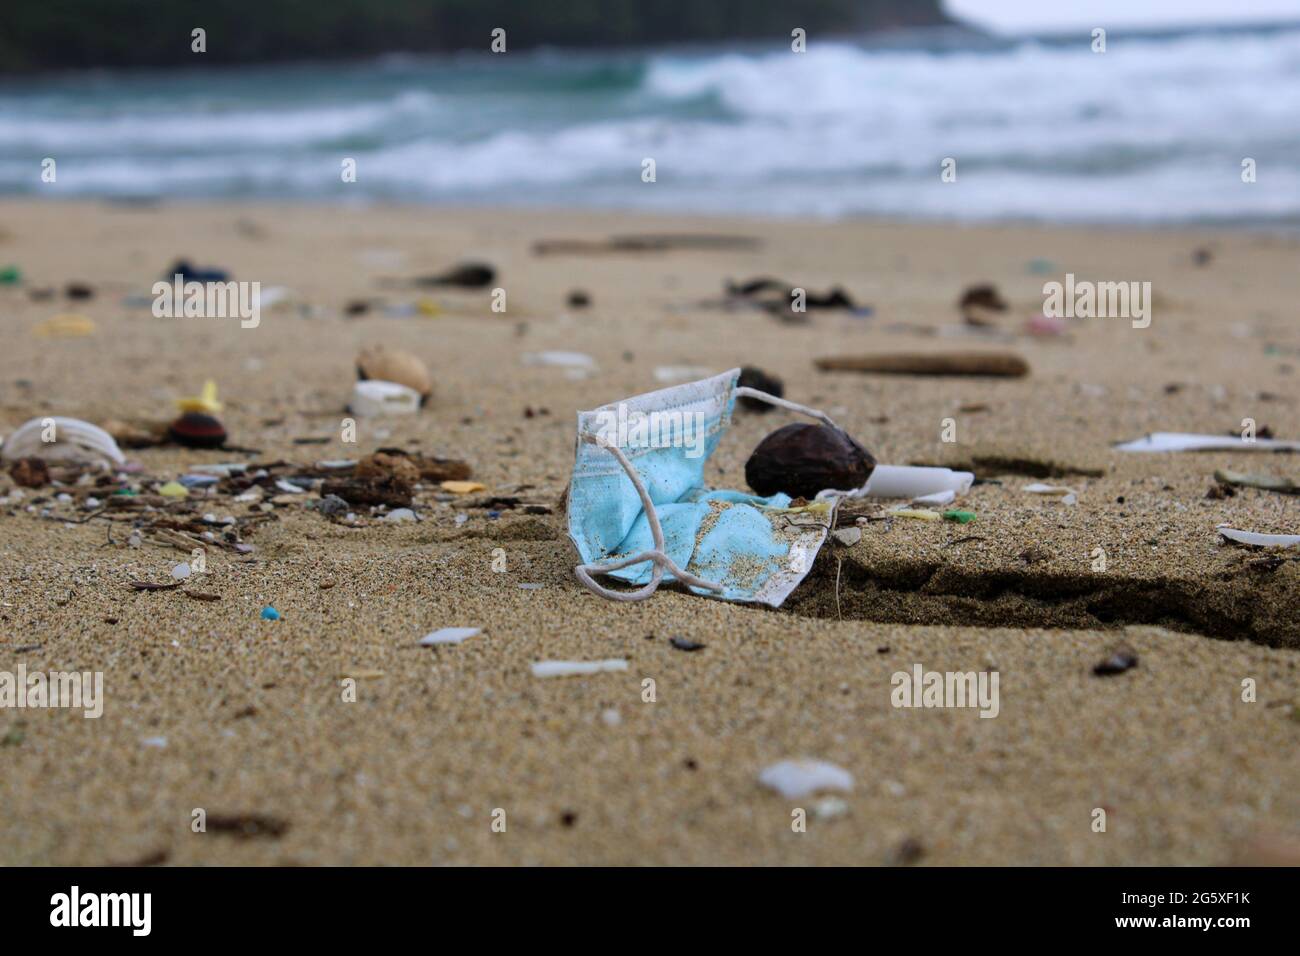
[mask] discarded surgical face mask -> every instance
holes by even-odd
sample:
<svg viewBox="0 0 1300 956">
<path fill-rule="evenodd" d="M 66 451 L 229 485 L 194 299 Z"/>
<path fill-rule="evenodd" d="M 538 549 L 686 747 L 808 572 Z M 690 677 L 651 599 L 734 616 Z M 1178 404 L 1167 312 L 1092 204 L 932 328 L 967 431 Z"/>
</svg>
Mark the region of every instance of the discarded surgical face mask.
<svg viewBox="0 0 1300 956">
<path fill-rule="evenodd" d="M 740 370 L 652 392 L 579 414 L 576 458 L 568 499 L 569 533 L 584 563 L 574 569 L 579 580 L 593 592 L 616 601 L 647 599 L 663 580 L 678 580 L 697 594 L 778 607 L 807 574 L 832 525 L 840 497 L 829 490 L 807 505 L 791 508 L 791 498 L 782 492 L 766 498 L 734 490 L 711 490 L 703 485 L 703 469 L 729 424 L 736 397 L 745 395 L 812 415 L 835 427 L 824 414 L 737 384 Z M 642 587 L 636 590 L 613 590 L 596 583 L 592 576 L 600 574 Z"/>
</svg>

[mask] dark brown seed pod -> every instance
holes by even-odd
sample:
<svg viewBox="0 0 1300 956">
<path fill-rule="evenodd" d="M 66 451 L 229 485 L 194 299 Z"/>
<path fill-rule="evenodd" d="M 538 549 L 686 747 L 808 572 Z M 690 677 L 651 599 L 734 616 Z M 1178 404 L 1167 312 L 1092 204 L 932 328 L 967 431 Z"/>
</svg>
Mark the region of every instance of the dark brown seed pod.
<svg viewBox="0 0 1300 956">
<path fill-rule="evenodd" d="M 790 424 L 769 434 L 757 447 L 746 464 L 745 473 L 747 483 L 758 495 L 769 496 L 781 491 L 795 498 L 813 499 L 818 492 L 826 489 L 847 490 L 858 488 L 865 484 L 876 464 L 872 455 L 852 437 L 837 429 L 821 424 Z"/>
<path fill-rule="evenodd" d="M 740 386 L 753 388 L 767 393 L 776 397 L 783 397 L 784 391 L 783 381 L 754 366 L 744 366 L 736 383 Z M 760 400 L 746 396 L 742 396 L 737 400 L 741 406 L 752 411 L 763 413 L 773 410 L 774 406 Z"/>
<path fill-rule="evenodd" d="M 186 412 L 170 424 L 168 431 L 169 437 L 177 443 L 187 447 L 198 448 L 216 448 L 222 446 L 228 437 L 226 430 L 220 421 L 212 416 L 197 412 Z"/>
</svg>

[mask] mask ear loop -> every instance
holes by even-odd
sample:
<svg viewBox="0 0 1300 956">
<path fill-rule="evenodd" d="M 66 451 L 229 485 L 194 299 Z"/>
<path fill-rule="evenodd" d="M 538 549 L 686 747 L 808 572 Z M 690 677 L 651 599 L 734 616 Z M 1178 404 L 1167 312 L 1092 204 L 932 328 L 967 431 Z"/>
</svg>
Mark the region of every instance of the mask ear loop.
<svg viewBox="0 0 1300 956">
<path fill-rule="evenodd" d="M 583 432 L 579 437 L 583 441 L 595 444 L 611 453 L 622 467 L 633 484 L 640 497 L 652 535 L 654 548 L 611 564 L 590 563 L 576 566 L 574 572 L 579 581 L 592 592 L 609 600 L 624 601 L 639 601 L 650 597 L 660 585 L 665 568 L 676 578 L 689 585 L 711 591 L 723 591 L 723 585 L 704 580 L 678 567 L 666 553 L 664 537 L 655 507 L 634 467 L 620 448 L 593 434 Z M 636 591 L 615 591 L 597 584 L 591 575 L 606 573 L 650 560 L 654 565 L 651 581 Z"/>
</svg>

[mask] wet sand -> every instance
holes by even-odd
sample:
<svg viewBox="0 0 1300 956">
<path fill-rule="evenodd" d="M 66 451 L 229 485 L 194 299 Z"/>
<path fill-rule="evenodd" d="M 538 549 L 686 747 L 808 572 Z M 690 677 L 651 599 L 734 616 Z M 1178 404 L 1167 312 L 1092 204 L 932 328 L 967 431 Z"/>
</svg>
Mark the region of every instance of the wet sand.
<svg viewBox="0 0 1300 956">
<path fill-rule="evenodd" d="M 125 543 L 130 523 L 70 523 L 48 487 L 0 509 L 0 670 L 103 670 L 106 705 L 97 721 L 66 710 L 0 710 L 0 863 L 455 863 L 1172 864 L 1248 862 L 1295 833 L 1300 807 L 1297 563 L 1222 543 L 1218 523 L 1267 532 L 1300 532 L 1300 500 L 1260 489 L 1207 499 L 1216 467 L 1299 477 L 1296 455 L 1122 455 L 1110 444 L 1151 431 L 1239 432 L 1244 417 L 1293 440 L 1300 345 L 1295 241 L 1253 234 L 697 220 L 527 211 L 7 202 L 0 206 L 0 263 L 22 267 L 23 286 L 1 286 L 0 435 L 42 414 L 104 420 L 172 417 L 172 400 L 217 380 L 232 441 L 258 454 L 162 448 L 127 451 L 152 476 L 174 478 L 201 462 L 350 459 L 390 445 L 469 461 L 486 493 L 548 504 L 551 514 L 500 513 L 418 495 L 419 524 L 334 523 L 292 501 L 249 534 L 250 555 L 215 550 L 193 589 L 221 596 L 215 603 L 127 588 L 129 580 L 165 581 L 181 550 Z M 1000 460 L 960 504 L 978 514 L 974 523 L 868 522 L 853 548 L 830 547 L 781 611 L 731 605 L 666 590 L 641 606 L 605 603 L 577 585 L 559 501 L 573 460 L 574 412 L 659 387 L 658 366 L 698 366 L 710 373 L 750 363 L 783 377 L 788 398 L 825 409 L 887 464 Z M 233 319 L 160 319 L 132 304 L 179 257 L 297 293 L 250 330 Z M 360 420 L 356 444 L 339 441 L 357 350 L 377 341 L 421 355 L 435 374 L 434 398 L 418 416 Z M 1084 279 L 1152 281 L 1155 301 L 1149 329 L 1114 318 L 1075 321 L 1061 339 L 1019 335 L 1022 320 L 1042 308 L 1042 284 L 1069 271 Z M 812 360 L 824 354 L 1012 348 L 1032 366 L 1023 380 L 963 380 L 816 372 Z M 806 326 L 717 305 L 725 280 L 769 274 L 818 291 L 840 284 L 874 313 L 814 312 Z M 1001 713 L 891 707 L 891 675 L 920 663 L 929 671 L 998 670 Z M 637 233 L 731 233 L 760 239 L 757 249 L 535 255 L 533 242 Z M 763 766 L 798 755 L 833 761 L 856 778 L 840 809 L 779 797 L 757 783 Z M 494 314 L 490 290 L 409 292 L 376 280 L 430 273 L 470 258 L 494 264 L 508 305 Z M 794 417 L 739 413 L 709 469 L 715 484 L 742 489 L 744 459 L 764 435 Z M 966 329 L 954 304 L 965 285 L 994 281 L 1012 304 L 994 333 Z M 536 660 L 627 658 L 627 672 L 542 680 L 529 671 Z M 597 365 L 584 379 L 521 358 L 550 348 L 587 352 Z M 344 316 L 348 301 L 373 296 L 439 314 Z M 40 338 L 39 323 L 66 311 L 92 319 L 93 335 Z M 457 624 L 484 629 L 458 647 L 419 648 L 424 633 Z M 1110 678 L 1091 669 L 1120 644 L 1137 651 L 1138 667 Z M 1023 493 L 1037 479 L 1078 489 L 1073 507 Z M 95 287 L 93 300 L 68 303 L 61 291 L 73 279 Z M 1026 474 L 1045 461 L 1069 466 L 1053 478 Z M 808 809 L 807 833 L 791 832 L 792 808 Z M 251 510 L 226 499 L 210 503 L 218 515 Z M 565 305 L 574 288 L 591 294 L 589 309 Z M 357 701 L 342 700 L 342 676 L 357 678 Z M 694 653 L 672 648 L 672 635 L 705 643 Z M 191 832 L 195 807 L 218 824 Z M 1092 832 L 1095 808 L 1107 810 L 1107 832 Z"/>
</svg>

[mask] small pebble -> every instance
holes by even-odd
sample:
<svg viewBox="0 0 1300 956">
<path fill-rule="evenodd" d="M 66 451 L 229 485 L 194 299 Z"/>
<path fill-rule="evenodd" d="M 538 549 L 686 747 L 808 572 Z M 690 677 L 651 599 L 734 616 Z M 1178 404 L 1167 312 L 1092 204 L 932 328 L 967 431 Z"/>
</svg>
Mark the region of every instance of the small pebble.
<svg viewBox="0 0 1300 956">
<path fill-rule="evenodd" d="M 705 644 L 681 637 L 677 636 L 670 637 L 670 644 L 676 649 L 688 652 L 697 651 L 704 648 Z"/>
<path fill-rule="evenodd" d="M 1128 648 L 1118 648 L 1107 657 L 1093 667 L 1093 673 L 1097 676 L 1114 676 L 1136 667 L 1138 663 L 1138 655 Z"/>
<path fill-rule="evenodd" d="M 847 546 L 852 546 L 860 542 L 862 535 L 861 529 L 856 527 L 844 527 L 833 532 L 833 537 L 841 544 Z"/>
</svg>

